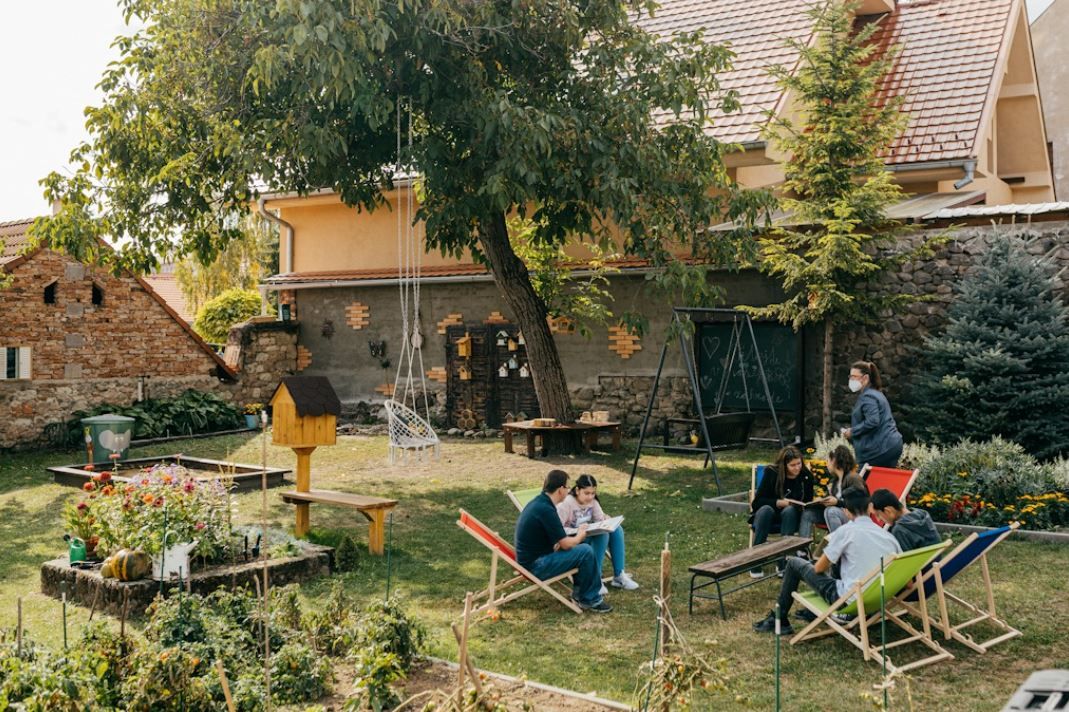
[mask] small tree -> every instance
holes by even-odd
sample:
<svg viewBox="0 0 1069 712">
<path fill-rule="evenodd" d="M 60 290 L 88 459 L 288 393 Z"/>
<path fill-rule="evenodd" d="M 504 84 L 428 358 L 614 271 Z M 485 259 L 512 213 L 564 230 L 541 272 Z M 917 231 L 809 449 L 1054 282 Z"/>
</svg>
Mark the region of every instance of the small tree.
<svg viewBox="0 0 1069 712">
<path fill-rule="evenodd" d="M 205 303 L 229 289 L 254 290 L 263 278 L 278 271 L 278 232 L 258 215 L 247 215 L 243 222 L 240 234 L 207 263 L 191 254 L 176 264 L 175 271 L 176 279 L 186 301 L 195 314 Z"/>
<path fill-rule="evenodd" d="M 886 208 L 902 199 L 903 193 L 885 168 L 883 154 L 906 127 L 900 97 L 879 101 L 877 92 L 897 50 L 877 47 L 868 42 L 877 27 L 873 22 L 854 29 L 854 11 L 858 3 L 823 2 L 808 11 L 814 21 L 815 42 L 789 40 L 801 58 L 797 68 L 776 67 L 773 71 L 799 111 L 798 119 L 772 116 L 766 133 L 789 158 L 786 162 L 783 206 L 798 229 L 773 229 L 760 242 L 760 270 L 781 282 L 787 298 L 778 303 L 750 310 L 755 316 L 775 319 L 799 329 L 811 323 L 824 325 L 822 415 L 822 432 L 831 432 L 831 388 L 835 330 L 840 324 L 872 321 L 880 311 L 909 300 L 907 295 L 887 295 L 868 286 L 883 271 L 907 259 L 902 253 L 892 254 L 886 249 L 895 245 L 901 225 L 885 217 Z"/>
<path fill-rule="evenodd" d="M 1055 291 L 1048 264 L 1026 253 L 1019 236 L 999 236 L 960 286 L 958 296 L 948 313 L 949 322 L 943 334 L 927 339 L 923 348 L 925 365 L 911 394 L 911 418 L 920 435 L 931 442 L 951 444 L 966 438 L 985 440 L 996 434 L 1016 442 L 1038 457 L 1050 458 L 1069 452 L 1069 319 L 1069 311 Z"/>
<path fill-rule="evenodd" d="M 222 343 L 226 341 L 230 327 L 258 314 L 261 308 L 261 296 L 255 291 L 234 288 L 226 291 L 206 303 L 197 314 L 192 328 L 207 341 L 214 343 Z"/>
</svg>

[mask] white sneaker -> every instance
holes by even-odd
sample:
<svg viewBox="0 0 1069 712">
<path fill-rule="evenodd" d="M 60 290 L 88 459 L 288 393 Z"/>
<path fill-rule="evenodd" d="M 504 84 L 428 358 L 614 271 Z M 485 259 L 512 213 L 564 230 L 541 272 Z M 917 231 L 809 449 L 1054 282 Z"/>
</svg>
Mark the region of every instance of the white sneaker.
<svg viewBox="0 0 1069 712">
<path fill-rule="evenodd" d="M 635 590 L 639 588 L 639 585 L 632 579 L 628 573 L 623 572 L 618 576 L 614 577 L 611 582 L 614 587 L 622 588 L 626 590 Z"/>
<path fill-rule="evenodd" d="M 607 594 L 608 590 L 604 584 L 603 582 L 602 584 L 599 593 L 599 595 L 603 596 Z"/>
<path fill-rule="evenodd" d="M 753 579 L 759 579 L 764 577 L 764 572 L 760 569 L 751 569 L 749 572 L 749 576 Z"/>
</svg>

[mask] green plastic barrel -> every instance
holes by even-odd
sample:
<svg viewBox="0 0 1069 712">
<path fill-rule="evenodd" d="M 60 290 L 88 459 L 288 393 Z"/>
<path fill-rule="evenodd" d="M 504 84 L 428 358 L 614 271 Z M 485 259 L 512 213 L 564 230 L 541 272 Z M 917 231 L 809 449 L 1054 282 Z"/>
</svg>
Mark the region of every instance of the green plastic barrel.
<svg viewBox="0 0 1069 712">
<path fill-rule="evenodd" d="M 109 463 L 111 454 L 118 452 L 121 458 L 126 460 L 135 422 L 134 418 L 109 413 L 82 419 L 81 422 L 84 429 L 87 449 L 91 443 L 92 452 L 90 461 L 94 464 Z"/>
</svg>

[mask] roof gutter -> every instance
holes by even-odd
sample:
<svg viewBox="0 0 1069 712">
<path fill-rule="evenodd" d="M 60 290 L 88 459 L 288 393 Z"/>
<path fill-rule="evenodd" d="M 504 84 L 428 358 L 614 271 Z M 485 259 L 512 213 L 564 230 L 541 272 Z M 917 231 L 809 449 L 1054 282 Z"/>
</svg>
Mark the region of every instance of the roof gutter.
<svg viewBox="0 0 1069 712">
<path fill-rule="evenodd" d="M 975 178 L 976 160 L 968 160 L 964 167 L 965 174 L 961 179 L 954 183 L 955 190 L 960 190 L 973 182 Z"/>
<path fill-rule="evenodd" d="M 959 168 L 968 175 L 975 171 L 976 163 L 976 158 L 963 159 L 945 160 L 900 164 L 892 164 L 887 167 L 892 172 L 911 172 L 933 170 L 948 168 Z M 966 183 L 961 186 L 963 187 L 969 183 Z"/>
<path fill-rule="evenodd" d="M 373 279 L 314 281 L 276 283 L 266 282 L 261 284 L 261 290 L 274 291 L 347 287 L 362 287 L 395 286 L 399 283 L 397 278 L 377 278 Z M 419 281 L 424 284 L 460 284 L 493 282 L 493 277 L 490 273 L 485 274 L 420 277 Z M 647 267 L 639 268 L 624 268 L 620 271 L 629 275 L 650 273 L 654 269 Z M 593 270 L 586 269 L 570 272 L 572 277 L 585 277 L 592 276 L 599 273 Z"/>
</svg>

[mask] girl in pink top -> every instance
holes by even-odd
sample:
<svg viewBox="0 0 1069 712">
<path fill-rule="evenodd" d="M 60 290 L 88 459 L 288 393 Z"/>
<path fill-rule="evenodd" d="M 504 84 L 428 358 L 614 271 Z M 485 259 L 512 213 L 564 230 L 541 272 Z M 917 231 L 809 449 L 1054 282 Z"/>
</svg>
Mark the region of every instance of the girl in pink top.
<svg viewBox="0 0 1069 712">
<path fill-rule="evenodd" d="M 597 481 L 592 475 L 582 474 L 577 479 L 569 494 L 557 507 L 557 512 L 564 527 L 576 528 L 581 524 L 598 522 L 608 518 L 601 508 L 597 495 Z M 614 573 L 612 586 L 629 590 L 634 590 L 640 587 L 625 570 L 625 553 L 624 532 L 622 526 L 618 526 L 615 530 L 607 534 L 603 532 L 589 533 L 586 542 L 593 548 L 596 560 L 600 569 L 606 550 L 610 551 Z M 607 593 L 603 584 L 601 594 Z"/>
</svg>

